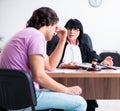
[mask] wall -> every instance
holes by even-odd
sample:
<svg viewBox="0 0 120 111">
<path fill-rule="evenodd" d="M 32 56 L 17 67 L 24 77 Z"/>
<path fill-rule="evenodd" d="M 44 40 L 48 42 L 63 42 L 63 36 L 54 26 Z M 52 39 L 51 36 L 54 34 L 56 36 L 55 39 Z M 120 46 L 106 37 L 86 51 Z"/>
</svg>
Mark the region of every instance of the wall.
<svg viewBox="0 0 120 111">
<path fill-rule="evenodd" d="M 88 3 L 88 0 L 0 0 L 0 36 L 4 36 L 4 40 L 1 44 L 0 42 L 0 46 L 4 46 L 4 45 L 10 37 L 20 30 L 25 27 L 26 22 L 29 18 L 34 10 L 42 6 L 48 6 L 54 9 L 57 13 L 60 19 L 59 25 L 64 26 L 64 25 L 68 19 L 73 18 L 78 18 L 83 24 L 84 28 L 84 32 L 86 32 L 90 35 L 94 45 L 94 48 L 97 52 L 98 53 L 104 50 L 117 50 L 119 53 L 120 49 L 119 42 L 120 33 L 119 28 L 120 30 L 120 21 L 119 23 L 120 17 L 120 13 L 118 12 L 120 9 L 119 4 L 120 6 L 120 1 L 118 0 L 103 0 L 103 2 L 101 6 L 97 8 L 95 8 L 91 7 Z"/>
</svg>

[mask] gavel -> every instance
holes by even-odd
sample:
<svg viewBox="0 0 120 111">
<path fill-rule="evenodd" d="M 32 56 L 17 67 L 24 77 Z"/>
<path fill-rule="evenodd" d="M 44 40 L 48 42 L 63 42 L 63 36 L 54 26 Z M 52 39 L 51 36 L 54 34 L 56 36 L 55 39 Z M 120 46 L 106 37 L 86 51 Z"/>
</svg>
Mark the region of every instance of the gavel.
<svg viewBox="0 0 120 111">
<path fill-rule="evenodd" d="M 98 60 L 95 58 L 93 58 L 91 63 L 91 67 L 86 70 L 89 71 L 100 71 L 102 69 L 99 67 L 97 67 L 98 62 L 97 64 Z"/>
</svg>

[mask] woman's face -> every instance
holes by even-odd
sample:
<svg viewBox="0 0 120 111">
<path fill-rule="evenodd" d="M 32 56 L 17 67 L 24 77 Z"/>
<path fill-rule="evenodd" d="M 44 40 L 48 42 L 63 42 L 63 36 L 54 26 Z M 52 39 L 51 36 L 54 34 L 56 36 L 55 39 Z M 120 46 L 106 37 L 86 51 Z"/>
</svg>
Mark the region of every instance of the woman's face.
<svg viewBox="0 0 120 111">
<path fill-rule="evenodd" d="M 68 27 L 67 32 L 68 41 L 70 42 L 70 43 L 77 40 L 78 36 L 80 35 L 80 31 L 79 28 L 75 28 L 69 29 Z"/>
</svg>

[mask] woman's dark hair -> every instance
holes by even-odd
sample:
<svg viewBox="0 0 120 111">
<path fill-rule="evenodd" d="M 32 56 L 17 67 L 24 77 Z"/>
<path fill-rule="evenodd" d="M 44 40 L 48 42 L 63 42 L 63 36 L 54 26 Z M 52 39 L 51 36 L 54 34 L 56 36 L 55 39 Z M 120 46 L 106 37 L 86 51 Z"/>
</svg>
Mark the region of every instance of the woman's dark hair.
<svg viewBox="0 0 120 111">
<path fill-rule="evenodd" d="M 27 22 L 26 28 L 27 27 L 33 27 L 37 29 L 41 28 L 42 26 L 46 26 L 53 25 L 59 21 L 59 19 L 55 11 L 50 8 L 46 7 L 42 7 L 34 11 L 31 17 Z"/>
<path fill-rule="evenodd" d="M 77 19 L 69 19 L 65 25 L 65 28 L 68 29 L 77 29 L 77 27 L 80 31 L 80 35 L 78 37 L 79 42 L 81 43 L 81 40 L 83 36 L 83 27 L 81 22 Z"/>
</svg>

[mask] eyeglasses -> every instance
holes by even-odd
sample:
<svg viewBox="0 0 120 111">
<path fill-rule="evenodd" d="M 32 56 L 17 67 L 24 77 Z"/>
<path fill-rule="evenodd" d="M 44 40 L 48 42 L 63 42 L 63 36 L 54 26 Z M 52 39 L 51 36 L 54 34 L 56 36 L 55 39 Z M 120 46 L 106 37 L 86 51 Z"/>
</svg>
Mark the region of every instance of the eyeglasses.
<svg viewBox="0 0 120 111">
<path fill-rule="evenodd" d="M 72 31 L 79 32 L 81 30 L 78 28 L 73 28 L 71 29 L 67 28 L 67 31 Z"/>
</svg>

